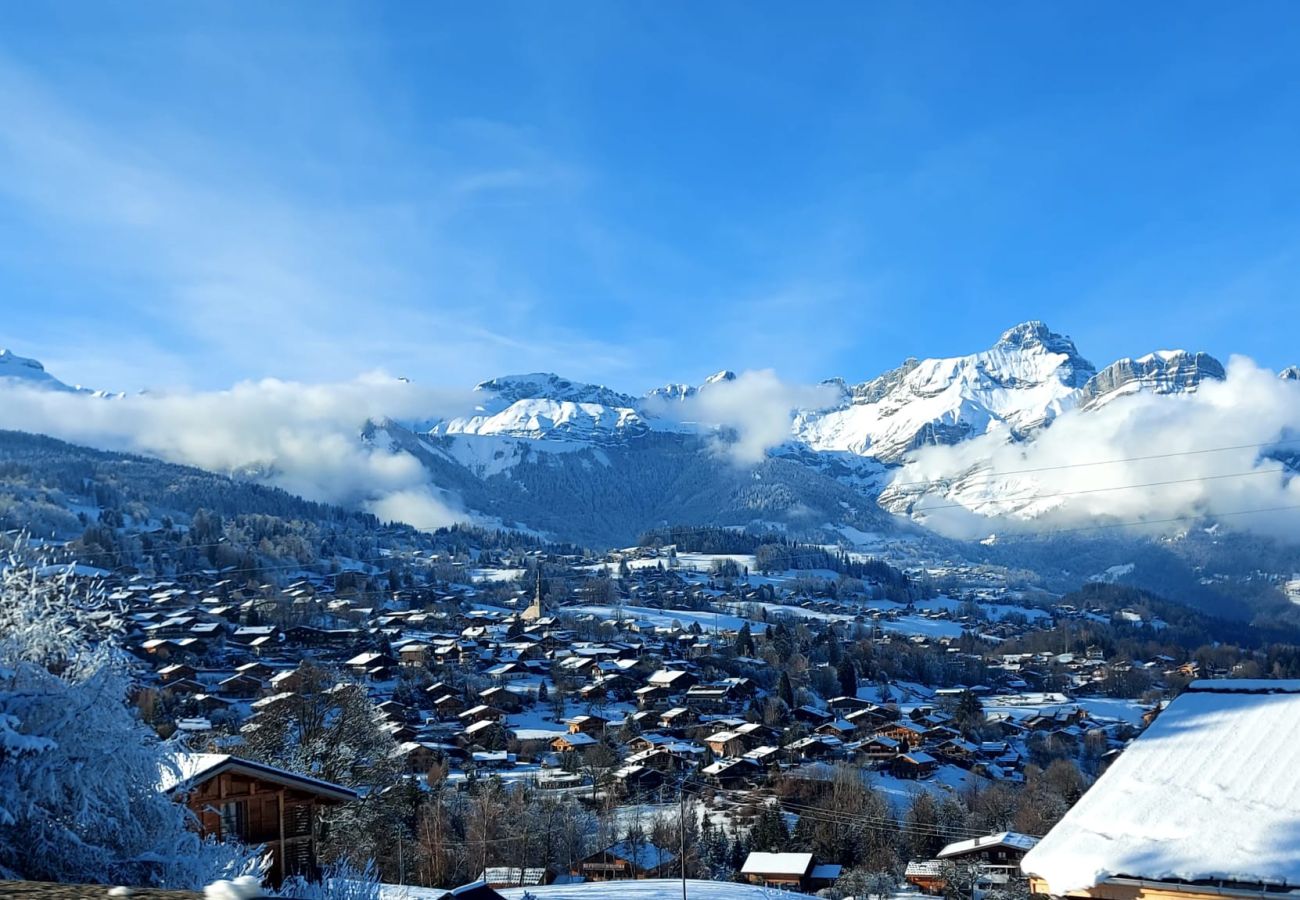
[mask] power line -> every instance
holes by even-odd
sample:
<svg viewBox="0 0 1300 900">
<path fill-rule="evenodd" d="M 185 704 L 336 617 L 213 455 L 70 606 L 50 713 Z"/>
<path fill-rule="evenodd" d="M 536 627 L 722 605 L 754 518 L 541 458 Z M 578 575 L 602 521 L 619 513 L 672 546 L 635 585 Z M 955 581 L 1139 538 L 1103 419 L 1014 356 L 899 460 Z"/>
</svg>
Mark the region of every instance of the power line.
<svg viewBox="0 0 1300 900">
<path fill-rule="evenodd" d="M 1067 463 L 1057 465 L 997 471 L 991 469 L 975 472 L 965 477 L 987 477 L 991 478 L 1088 467 L 1165 459 L 1246 449 L 1256 449 L 1281 445 L 1300 443 L 1299 437 L 1266 442 L 1233 445 L 1211 448 L 1205 448 L 1102 460 Z M 885 487 L 906 487 L 945 484 L 955 479 L 948 478 L 907 482 L 896 482 Z"/>
</svg>

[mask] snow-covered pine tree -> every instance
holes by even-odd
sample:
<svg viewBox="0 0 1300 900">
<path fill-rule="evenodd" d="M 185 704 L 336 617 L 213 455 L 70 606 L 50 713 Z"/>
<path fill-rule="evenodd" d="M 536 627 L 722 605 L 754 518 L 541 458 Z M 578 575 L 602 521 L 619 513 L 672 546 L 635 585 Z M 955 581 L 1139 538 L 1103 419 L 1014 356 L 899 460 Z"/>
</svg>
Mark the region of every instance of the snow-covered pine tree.
<svg viewBox="0 0 1300 900">
<path fill-rule="evenodd" d="M 112 640 L 112 611 L 100 592 L 77 593 L 67 572 L 51 572 L 20 554 L 9 557 L 0 574 L 0 877 L 69 882 L 147 885 L 192 888 L 252 871 L 258 866 L 254 852 L 239 845 L 201 841 L 190 827 L 190 811 L 159 790 L 160 778 L 171 764 L 167 749 L 126 703 L 130 684 L 129 665 Z"/>
</svg>

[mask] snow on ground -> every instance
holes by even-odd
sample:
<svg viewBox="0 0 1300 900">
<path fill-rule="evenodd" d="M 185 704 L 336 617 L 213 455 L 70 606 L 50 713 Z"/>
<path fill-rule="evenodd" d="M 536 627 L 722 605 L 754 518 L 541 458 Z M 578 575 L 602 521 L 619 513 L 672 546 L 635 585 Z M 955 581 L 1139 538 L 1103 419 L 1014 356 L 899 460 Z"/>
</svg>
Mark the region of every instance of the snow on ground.
<svg viewBox="0 0 1300 900">
<path fill-rule="evenodd" d="M 534 709 L 526 712 L 508 715 L 506 724 L 508 729 L 520 740 L 549 739 L 568 733 L 567 725 L 556 721 L 549 715 L 549 710 Z"/>
<path fill-rule="evenodd" d="M 656 627 L 670 628 L 674 621 L 685 627 L 697 622 L 705 631 L 720 630 L 738 631 L 747 621 L 741 616 L 698 610 L 655 609 L 635 606 L 616 607 L 593 605 L 563 607 L 565 613 L 590 614 L 603 618 L 614 619 L 621 613 L 624 619 L 632 619 Z M 751 630 L 761 630 L 761 626 L 757 627 L 751 626 Z"/>
<path fill-rule="evenodd" d="M 868 782 L 886 797 L 896 815 L 902 815 L 918 792 L 928 792 L 938 797 L 957 793 L 973 784 L 988 785 L 987 779 L 952 765 L 944 765 L 939 768 L 931 778 L 922 780 L 898 778 L 881 772 L 868 772 Z"/>
<path fill-rule="evenodd" d="M 519 568 L 477 568 L 470 571 L 471 580 L 475 583 L 498 583 L 515 581 L 523 575 L 526 570 Z"/>
<path fill-rule="evenodd" d="M 594 882 L 566 885 L 553 885 L 523 889 L 505 889 L 498 891 L 508 900 L 523 900 L 525 891 L 540 900 L 661 900 L 680 897 L 682 893 L 682 882 L 678 879 L 647 879 L 630 881 Z M 770 900 L 774 892 L 760 887 L 730 882 L 719 882 L 690 879 L 685 883 L 687 900 Z"/>
<path fill-rule="evenodd" d="M 504 888 L 497 891 L 508 900 L 522 900 L 527 894 L 539 900 L 659 900 L 682 897 L 682 883 L 680 879 L 647 879 L 548 885 L 523 888 Z M 686 883 L 687 900 L 771 900 L 774 892 L 761 887 L 731 882 L 719 882 L 688 879 Z M 447 892 L 447 888 L 424 888 L 384 885 L 381 891 L 382 900 L 436 900 Z"/>
<path fill-rule="evenodd" d="M 912 635 L 922 635 L 934 638 L 948 637 L 953 638 L 959 637 L 964 629 L 962 623 L 943 619 L 930 619 L 920 615 L 904 615 L 894 619 L 880 619 L 878 624 L 881 629 L 889 632 Z M 752 605 L 764 607 L 770 617 L 787 616 L 822 621 L 838 621 L 847 622 L 856 621 L 858 616 L 846 613 L 834 613 L 794 606 L 772 603 L 756 603 Z M 870 609 L 864 607 L 864 613 L 869 613 Z"/>
<path fill-rule="evenodd" d="M 1019 694 L 991 696 L 983 700 L 986 712 L 1005 713 L 1016 719 L 1028 718 L 1041 713 L 1052 713 L 1062 709 L 1083 707 L 1091 717 L 1099 720 L 1122 721 L 1141 726 L 1142 716 L 1146 708 L 1139 700 L 1118 698 L 1071 698 L 1059 693 L 1023 693 Z"/>
</svg>

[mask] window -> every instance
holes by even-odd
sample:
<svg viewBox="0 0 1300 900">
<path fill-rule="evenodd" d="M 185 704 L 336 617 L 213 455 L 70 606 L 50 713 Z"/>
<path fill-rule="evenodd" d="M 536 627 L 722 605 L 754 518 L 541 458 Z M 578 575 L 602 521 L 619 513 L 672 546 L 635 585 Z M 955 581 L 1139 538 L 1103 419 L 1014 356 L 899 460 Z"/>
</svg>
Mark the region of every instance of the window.
<svg viewBox="0 0 1300 900">
<path fill-rule="evenodd" d="M 220 808 L 222 834 L 223 838 L 237 838 L 242 839 L 246 836 L 247 820 L 246 805 L 241 801 L 223 803 Z"/>
</svg>

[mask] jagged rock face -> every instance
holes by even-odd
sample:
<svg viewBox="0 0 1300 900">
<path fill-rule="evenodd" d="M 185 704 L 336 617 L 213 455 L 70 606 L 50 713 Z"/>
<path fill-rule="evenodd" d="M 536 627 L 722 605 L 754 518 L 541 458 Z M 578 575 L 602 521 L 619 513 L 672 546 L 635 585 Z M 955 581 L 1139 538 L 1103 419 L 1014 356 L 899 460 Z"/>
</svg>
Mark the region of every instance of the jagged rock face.
<svg viewBox="0 0 1300 900">
<path fill-rule="evenodd" d="M 505 376 L 481 383 L 474 389 L 490 396 L 505 406 L 524 399 L 543 399 L 555 401 L 589 404 L 620 408 L 635 408 L 638 399 L 602 386 L 570 381 L 550 373 L 532 373 L 534 374 Z"/>
<path fill-rule="evenodd" d="M 1124 359 L 1112 364 L 1092 378 L 1080 392 L 1079 405 L 1083 408 L 1095 408 L 1118 397 L 1141 390 L 1157 394 L 1185 393 L 1195 391 L 1204 379 L 1223 380 L 1226 374 L 1222 364 L 1208 354 L 1182 351 L 1161 351 L 1136 359 Z"/>
<path fill-rule="evenodd" d="M 1284 369 L 1279 373 L 1279 377 L 1284 380 L 1300 381 L 1300 366 L 1291 366 Z"/>
</svg>

